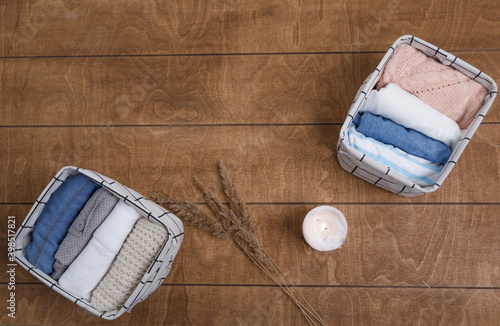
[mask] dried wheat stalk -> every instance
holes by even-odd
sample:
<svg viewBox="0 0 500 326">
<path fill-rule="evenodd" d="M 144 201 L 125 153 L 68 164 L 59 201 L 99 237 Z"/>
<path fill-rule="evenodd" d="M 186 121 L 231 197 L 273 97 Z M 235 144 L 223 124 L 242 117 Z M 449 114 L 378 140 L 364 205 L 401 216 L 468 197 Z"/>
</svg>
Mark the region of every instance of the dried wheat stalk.
<svg viewBox="0 0 500 326">
<path fill-rule="evenodd" d="M 231 179 L 226 167 L 222 161 L 219 164 L 219 172 L 221 177 L 221 181 L 225 195 L 226 200 L 227 200 L 232 211 L 234 211 L 242 224 L 251 232 L 254 233 L 257 231 L 257 227 L 250 215 L 246 207 L 244 200 L 240 197 L 238 192 Z"/>
<path fill-rule="evenodd" d="M 150 197 L 154 199 L 158 204 L 166 206 L 172 213 L 180 215 L 189 224 L 199 228 L 221 238 L 228 239 L 229 237 L 227 233 L 219 222 L 213 219 L 207 214 L 196 207 L 192 202 L 180 200 L 165 193 L 149 193 Z"/>
<path fill-rule="evenodd" d="M 164 206 L 175 214 L 180 216 L 188 223 L 213 234 L 218 237 L 232 239 L 249 258 L 255 264 L 274 282 L 279 286 L 290 299 L 294 302 L 304 315 L 310 325 L 325 325 L 324 321 L 305 299 L 262 247 L 258 241 L 256 234 L 257 227 L 247 209 L 243 200 L 240 196 L 230 177 L 226 167 L 223 162 L 219 162 L 219 172 L 223 189 L 228 205 L 223 204 L 208 187 L 204 187 L 195 176 L 195 181 L 206 201 L 215 218 L 197 208 L 193 203 L 174 198 L 164 193 L 151 193 L 150 196 L 159 204 Z"/>
</svg>

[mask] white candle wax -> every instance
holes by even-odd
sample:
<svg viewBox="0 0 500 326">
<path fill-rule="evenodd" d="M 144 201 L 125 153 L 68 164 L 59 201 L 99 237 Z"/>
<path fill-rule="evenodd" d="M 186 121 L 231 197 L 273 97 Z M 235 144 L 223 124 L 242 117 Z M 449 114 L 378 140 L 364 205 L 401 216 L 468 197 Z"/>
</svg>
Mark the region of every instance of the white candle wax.
<svg viewBox="0 0 500 326">
<path fill-rule="evenodd" d="M 348 227 L 347 222 L 343 214 L 336 208 L 329 206 L 318 206 L 309 212 L 304 219 L 302 229 L 304 238 L 309 245 L 313 248 L 320 251 L 328 251 L 340 248 L 346 239 Z"/>
</svg>

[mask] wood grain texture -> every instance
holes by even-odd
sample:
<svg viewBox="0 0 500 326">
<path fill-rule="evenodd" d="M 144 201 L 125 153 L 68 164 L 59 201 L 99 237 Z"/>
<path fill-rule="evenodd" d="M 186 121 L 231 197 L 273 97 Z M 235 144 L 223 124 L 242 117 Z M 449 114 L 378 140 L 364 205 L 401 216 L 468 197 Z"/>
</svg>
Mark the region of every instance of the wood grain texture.
<svg viewBox="0 0 500 326">
<path fill-rule="evenodd" d="M 15 320 L 8 318 L 5 313 L 0 316 L 0 323 L 14 325 L 202 325 L 307 325 L 306 321 L 300 313 L 277 287 L 162 286 L 144 302 L 137 305 L 131 314 L 126 314 L 114 321 L 105 321 L 76 306 L 70 301 L 50 290 L 44 285 L 33 284 L 31 285 L 18 285 L 16 289 L 17 307 L 18 311 Z M 500 290 L 440 289 L 376 288 L 341 288 L 322 287 L 320 288 L 300 288 L 301 292 L 319 312 L 328 325 L 479 325 L 483 326 L 496 325 L 500 317 Z"/>
<path fill-rule="evenodd" d="M 372 72 L 390 45 L 401 35 L 413 34 L 452 53 L 498 80 L 500 76 L 500 3 L 483 0 L 432 0 L 250 1 L 167 1 L 55 0 L 21 1 L 0 0 L 0 179 L 0 297 L 7 300 L 7 215 L 14 215 L 18 226 L 43 188 L 63 165 L 73 165 L 98 171 L 146 195 L 150 191 L 164 191 L 200 203 L 204 201 L 191 182 L 194 174 L 210 187 L 218 185 L 216 162 L 223 159 L 259 227 L 258 236 L 265 248 L 330 325 L 498 325 L 500 298 L 500 213 L 500 105 L 497 100 L 452 173 L 437 192 L 411 199 L 391 194 L 349 174 L 338 166 L 335 153 L 340 126 L 361 82 Z M 1 325 L 307 325 L 300 312 L 231 242 L 224 242 L 187 225 L 184 241 L 169 277 L 152 296 L 116 321 L 102 321 L 54 292 L 17 265 L 16 270 L 16 319 L 9 319 L 4 309 L 0 314 Z M 301 223 L 308 210 L 320 204 L 332 204 L 343 211 L 350 225 L 344 249 L 325 253 L 312 250 L 301 237 Z"/>
<path fill-rule="evenodd" d="M 351 202 L 362 203 L 385 202 L 411 203 L 434 202 L 492 202 L 499 203 L 500 161 L 499 156 L 500 130 L 496 125 L 482 125 L 440 190 L 433 193 L 414 198 L 401 197 L 374 186 L 350 174 L 339 167 L 335 152 L 340 126 L 252 126 L 200 127 L 154 127 L 0 128 L 0 145 L 7 150 L 7 155 L 0 156 L 0 175 L 5 180 L 0 189 L 0 203 L 33 203 L 43 188 L 62 166 L 71 165 L 92 169 L 112 178 L 144 194 L 153 191 L 167 191 L 178 196 L 195 201 L 202 201 L 192 182 L 195 173 L 203 182 L 214 185 L 218 184 L 215 164 L 221 159 L 226 162 L 242 195 L 248 202 L 313 203 L 340 203 Z"/>
<path fill-rule="evenodd" d="M 130 54 L 247 53 L 385 51 L 399 35 L 414 34 L 444 49 L 498 49 L 498 45 L 491 41 L 500 38 L 500 23 L 497 18 L 499 4 L 484 0 L 479 1 L 427 0 L 417 2 L 404 0 L 376 1 L 357 0 L 353 1 L 246 1 L 242 0 L 232 1 L 129 1 L 123 5 L 110 0 L 78 1 L 44 0 L 35 2 L 23 2 L 19 24 L 12 46 L 11 56 L 117 55 Z M 10 6 L 11 2 L 5 1 L 5 6 Z"/>
<path fill-rule="evenodd" d="M 259 226 L 258 233 L 259 241 L 295 285 L 332 286 L 384 286 L 425 287 L 424 282 L 433 287 L 491 287 L 500 288 L 500 262 L 497 258 L 500 251 L 500 221 L 498 217 L 499 205 L 337 205 L 347 218 L 349 233 L 342 250 L 324 253 L 313 250 L 303 240 L 301 229 L 303 219 L 313 205 L 251 205 L 248 209 Z M 272 284 L 233 243 L 224 241 L 190 226 L 186 226 L 185 239 L 165 284 L 237 284 L 241 285 Z M 16 216 L 17 227 L 21 224 L 29 209 L 30 205 L 0 205 L 0 216 L 4 217 L 0 224 L 0 252 L 6 252 L 7 215 Z M 18 283 L 41 283 L 19 266 L 16 279 Z M 6 255 L 1 255 L 0 266 L 7 266 Z M 8 282 L 7 274 L 1 273 L 0 282 Z"/>
<path fill-rule="evenodd" d="M 0 56 L 5 57 L 9 55 L 11 50 L 18 21 L 18 18 L 20 18 L 21 10 L 21 6 L 22 6 L 20 1 L 10 1 L 0 0 Z"/>
<path fill-rule="evenodd" d="M 361 83 L 372 72 L 383 57 L 382 53 L 358 54 L 226 56 L 137 57 L 64 58 L 8 59 L 0 67 L 0 83 L 2 95 L 2 109 L 0 113 L 0 125 L 22 125 L 26 126 L 49 125 L 145 125 L 218 124 L 287 124 L 310 123 L 342 123 Z M 500 52 L 459 53 L 461 58 L 485 71 L 493 77 L 500 77 Z M 497 101 L 490 110 L 484 122 L 500 122 L 500 105 Z M 47 84 L 51 91 L 47 93 Z"/>
<path fill-rule="evenodd" d="M 60 58 L 25 60 L 7 60 L 2 66 L 2 96 L 5 100 L 3 109 L 0 113 L 0 125 L 132 125 L 191 124 L 236 124 L 341 123 L 344 119 L 358 89 L 347 85 L 361 85 L 366 76 L 374 70 L 382 54 L 348 56 L 338 55 L 207 56 L 173 57 L 151 58 L 147 57 L 109 58 Z M 45 85 L 51 85 L 51 92 L 47 94 Z"/>
</svg>

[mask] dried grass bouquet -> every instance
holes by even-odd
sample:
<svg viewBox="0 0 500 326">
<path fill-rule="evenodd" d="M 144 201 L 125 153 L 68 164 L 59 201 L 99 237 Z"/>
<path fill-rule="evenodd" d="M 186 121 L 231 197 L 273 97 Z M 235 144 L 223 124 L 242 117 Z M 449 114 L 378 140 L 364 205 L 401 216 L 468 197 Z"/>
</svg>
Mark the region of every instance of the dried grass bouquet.
<svg viewBox="0 0 500 326">
<path fill-rule="evenodd" d="M 220 238 L 233 240 L 239 247 L 273 282 L 277 284 L 302 312 L 310 325 L 326 325 L 319 315 L 310 305 L 262 247 L 256 236 L 257 227 L 249 213 L 243 200 L 240 196 L 230 177 L 226 167 L 223 162 L 219 162 L 219 173 L 227 204 L 221 202 L 208 187 L 203 186 L 195 176 L 195 182 L 202 193 L 213 215 L 212 216 L 199 209 L 194 203 L 175 198 L 165 193 L 151 193 L 150 197 L 158 203 L 180 217 L 189 224 L 211 233 Z"/>
</svg>

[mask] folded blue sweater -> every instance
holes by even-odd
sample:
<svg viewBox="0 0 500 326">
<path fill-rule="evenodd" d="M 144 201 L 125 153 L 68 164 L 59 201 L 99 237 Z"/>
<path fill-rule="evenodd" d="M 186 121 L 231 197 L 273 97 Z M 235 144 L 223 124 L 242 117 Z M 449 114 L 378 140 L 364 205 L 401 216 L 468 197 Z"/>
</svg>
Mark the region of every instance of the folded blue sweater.
<svg viewBox="0 0 500 326">
<path fill-rule="evenodd" d="M 354 122 L 357 126 L 356 130 L 366 136 L 377 140 L 383 143 L 392 145 L 404 151 L 409 154 L 434 162 L 444 164 L 447 162 L 451 154 L 451 150 L 444 143 L 426 136 L 419 132 L 412 129 L 408 129 L 388 119 L 372 114 L 368 112 L 364 112 L 356 117 Z"/>
</svg>

